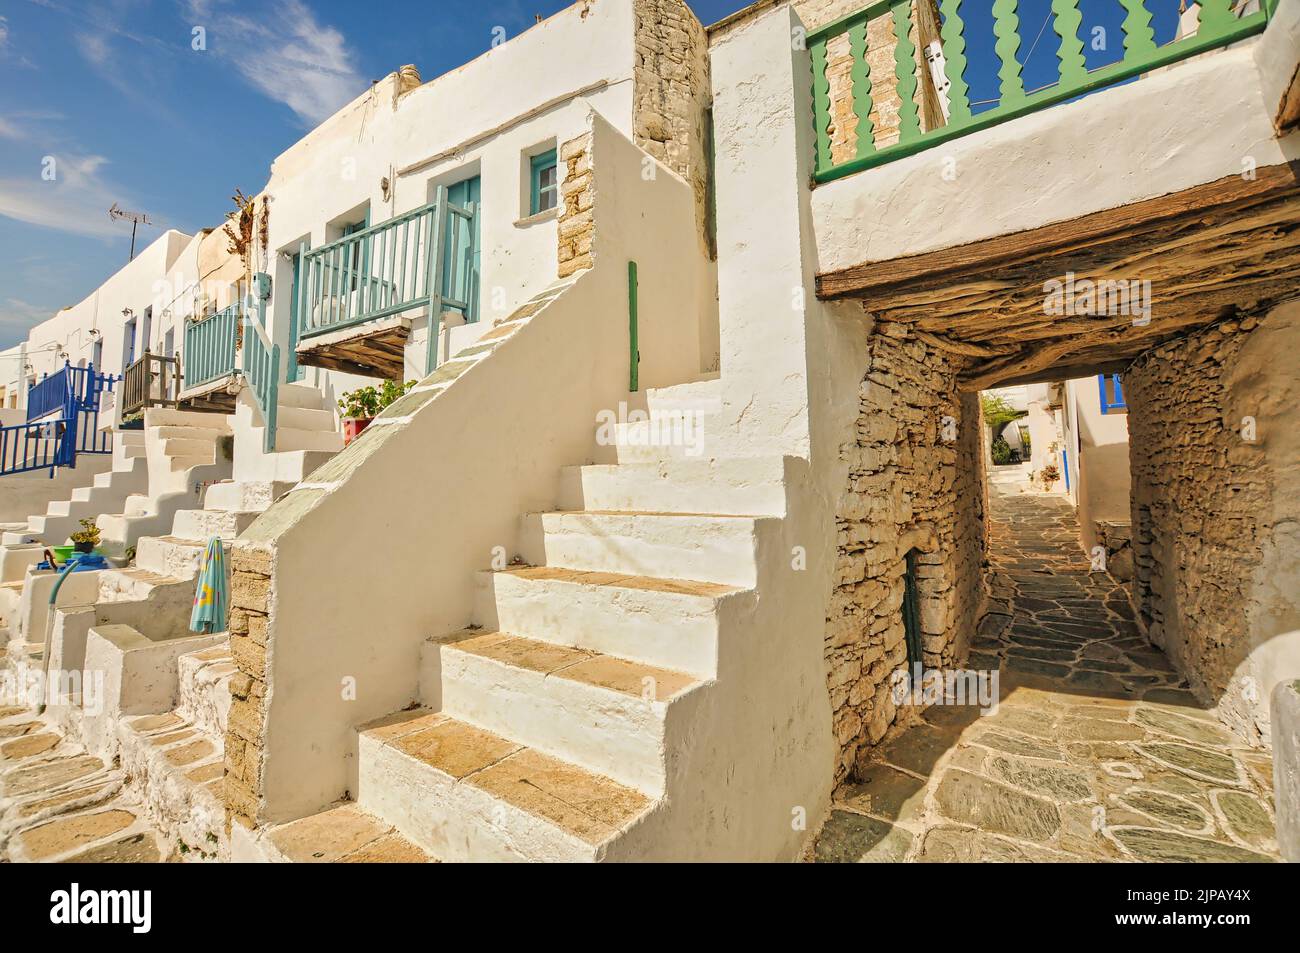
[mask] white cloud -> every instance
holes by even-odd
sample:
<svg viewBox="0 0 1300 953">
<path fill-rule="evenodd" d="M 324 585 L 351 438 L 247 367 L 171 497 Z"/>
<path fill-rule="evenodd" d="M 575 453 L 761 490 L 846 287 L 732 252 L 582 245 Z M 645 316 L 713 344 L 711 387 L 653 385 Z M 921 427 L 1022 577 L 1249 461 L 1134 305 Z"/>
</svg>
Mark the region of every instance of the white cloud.
<svg viewBox="0 0 1300 953">
<path fill-rule="evenodd" d="M 54 155 L 55 178 L 50 182 L 42 178 L 39 166 L 26 178 L 0 178 L 0 214 L 19 221 L 85 236 L 103 238 L 120 237 L 121 228 L 108 218 L 107 211 L 113 201 L 125 201 L 99 173 L 108 160 L 98 155 Z"/>
<path fill-rule="evenodd" d="M 8 298 L 0 302 L 0 350 L 9 347 L 26 339 L 30 328 L 52 316 L 54 309 L 34 304 L 15 298 Z M 11 366 L 0 366 L 0 376 L 15 369 Z"/>
<path fill-rule="evenodd" d="M 101 67 L 107 65 L 111 56 L 111 49 L 107 41 L 102 35 L 83 33 L 76 35 L 75 40 L 78 47 L 84 57 L 94 65 Z"/>
<path fill-rule="evenodd" d="M 0 116 L 0 137 L 17 140 L 24 138 L 23 134 L 17 126 L 3 116 Z"/>
<path fill-rule="evenodd" d="M 367 83 L 354 64 L 354 56 L 341 32 L 318 21 L 314 12 L 300 0 L 279 0 L 273 11 L 260 11 L 256 21 L 229 10 L 227 0 L 188 0 L 187 8 L 194 25 L 206 29 L 208 50 L 222 56 L 251 84 L 270 99 L 285 104 L 305 122 L 314 126 L 366 89 Z"/>
<path fill-rule="evenodd" d="M 8 22 L 6 17 L 0 15 L 0 55 L 4 55 L 7 49 L 9 34 Z"/>
</svg>

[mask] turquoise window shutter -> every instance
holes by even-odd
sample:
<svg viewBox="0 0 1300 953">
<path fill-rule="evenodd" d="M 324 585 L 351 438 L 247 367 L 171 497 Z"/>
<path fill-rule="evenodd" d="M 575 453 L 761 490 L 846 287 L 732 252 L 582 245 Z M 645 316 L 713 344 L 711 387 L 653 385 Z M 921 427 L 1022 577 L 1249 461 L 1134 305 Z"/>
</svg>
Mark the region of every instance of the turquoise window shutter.
<svg viewBox="0 0 1300 953">
<path fill-rule="evenodd" d="M 555 208 L 558 203 L 558 182 L 557 151 L 553 149 L 534 157 L 530 160 L 531 170 L 531 192 L 530 213 L 537 214 Z"/>
</svg>

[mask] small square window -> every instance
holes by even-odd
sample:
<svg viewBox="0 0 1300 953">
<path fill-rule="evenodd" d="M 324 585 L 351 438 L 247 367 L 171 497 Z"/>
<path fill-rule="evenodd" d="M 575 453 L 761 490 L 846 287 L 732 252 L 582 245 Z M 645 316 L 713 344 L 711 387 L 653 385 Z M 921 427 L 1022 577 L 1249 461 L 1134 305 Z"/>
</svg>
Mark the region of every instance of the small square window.
<svg viewBox="0 0 1300 953">
<path fill-rule="evenodd" d="M 558 181 L 557 152 L 553 149 L 531 158 L 531 189 L 530 214 L 538 214 L 555 208 L 558 203 Z"/>
</svg>

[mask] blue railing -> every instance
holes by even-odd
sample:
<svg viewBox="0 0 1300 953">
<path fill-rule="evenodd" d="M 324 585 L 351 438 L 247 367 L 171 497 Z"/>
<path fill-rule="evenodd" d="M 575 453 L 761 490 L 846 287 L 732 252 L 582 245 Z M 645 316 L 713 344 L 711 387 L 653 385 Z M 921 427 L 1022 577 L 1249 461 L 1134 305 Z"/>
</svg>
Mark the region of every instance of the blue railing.
<svg viewBox="0 0 1300 953">
<path fill-rule="evenodd" d="M 52 478 L 57 467 L 74 466 L 79 453 L 104 454 L 112 451 L 112 434 L 99 431 L 99 416 L 102 393 L 113 390 L 117 377 L 96 373 L 93 365 L 83 368 L 65 364 L 64 368 L 33 386 L 28 393 L 28 423 L 0 428 L 0 475 L 49 469 Z M 60 400 L 53 404 L 56 393 Z"/>
<path fill-rule="evenodd" d="M 70 386 L 70 365 L 65 362 L 65 366 L 54 373 L 45 375 L 41 381 L 33 385 L 29 390 L 27 400 L 27 422 L 36 421 L 53 413 L 64 411 Z"/>
<path fill-rule="evenodd" d="M 1113 413 L 1124 412 L 1128 410 L 1122 387 L 1120 374 L 1098 374 L 1100 405 L 1102 415 Z"/>
<path fill-rule="evenodd" d="M 439 322 L 445 307 L 468 313 L 471 305 L 471 270 L 463 260 L 472 252 L 472 226 L 475 209 L 450 204 L 445 186 L 438 188 L 435 201 L 311 250 L 302 244 L 297 307 L 298 341 L 417 309 L 425 310 L 430 324 L 427 363 L 432 368 Z"/>
</svg>

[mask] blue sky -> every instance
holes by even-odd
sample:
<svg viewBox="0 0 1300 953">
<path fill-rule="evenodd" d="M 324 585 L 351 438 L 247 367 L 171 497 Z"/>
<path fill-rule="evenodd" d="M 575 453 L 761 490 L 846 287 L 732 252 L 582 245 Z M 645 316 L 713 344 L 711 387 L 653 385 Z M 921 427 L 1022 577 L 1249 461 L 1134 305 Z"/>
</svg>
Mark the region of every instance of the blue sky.
<svg viewBox="0 0 1300 953">
<path fill-rule="evenodd" d="M 0 0 L 0 349 L 24 338 L 28 327 L 83 297 L 127 261 L 130 226 L 108 220 L 109 205 L 149 212 L 156 227 L 140 229 L 142 245 L 170 226 L 186 232 L 220 223 L 236 187 L 250 194 L 265 185 L 271 160 L 328 114 L 402 63 L 415 62 L 427 80 L 486 50 L 498 25 L 512 36 L 568 5 L 570 0 L 238 0 Z M 991 49 L 991 21 L 982 2 L 967 2 L 971 99 L 997 96 Z M 1050 0 L 1021 0 L 1022 59 L 1042 26 L 1044 36 L 1026 66 L 1026 86 L 1041 85 L 1054 65 L 1055 37 L 1046 18 Z M 748 0 L 687 0 L 704 23 L 711 23 L 747 5 Z M 1118 0 L 1081 0 L 1085 22 L 1118 26 Z M 195 25 L 206 28 L 206 50 L 191 49 Z M 46 156 L 56 159 L 56 182 L 41 179 Z M 1176 8 L 1177 0 L 1151 0 L 1156 6 Z"/>
</svg>

